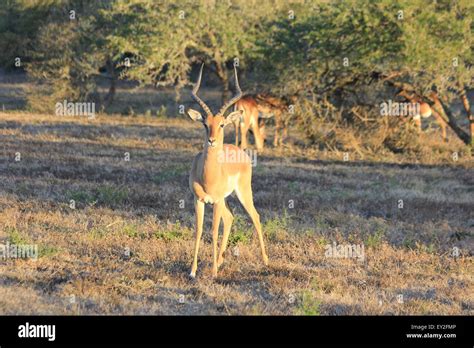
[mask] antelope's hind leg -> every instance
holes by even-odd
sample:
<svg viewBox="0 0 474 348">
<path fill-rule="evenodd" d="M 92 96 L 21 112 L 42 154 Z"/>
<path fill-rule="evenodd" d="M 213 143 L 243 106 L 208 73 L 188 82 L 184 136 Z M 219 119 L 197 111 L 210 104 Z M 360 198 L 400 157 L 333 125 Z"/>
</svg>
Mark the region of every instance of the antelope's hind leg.
<svg viewBox="0 0 474 348">
<path fill-rule="evenodd" d="M 218 241 L 218 233 L 224 207 L 225 207 L 224 199 L 222 199 L 214 204 L 213 216 L 212 233 L 212 240 L 213 256 L 212 273 L 213 277 L 217 277 L 217 268 L 218 270 L 217 261 L 218 251 L 217 247 Z"/>
<path fill-rule="evenodd" d="M 266 252 L 263 238 L 263 234 L 260 221 L 260 217 L 254 206 L 250 180 L 242 185 L 247 189 L 243 190 L 236 190 L 237 197 L 251 218 L 258 236 L 262 257 L 264 264 L 268 265 L 269 261 Z"/>
<path fill-rule="evenodd" d="M 262 150 L 264 145 L 264 138 L 260 131 L 261 129 L 259 126 L 258 121 L 257 119 L 252 125 L 252 129 L 254 137 L 257 150 Z"/>
<path fill-rule="evenodd" d="M 233 216 L 227 204 L 228 203 L 224 201 L 224 207 L 222 216 L 224 228 L 223 235 L 219 251 L 219 256 L 218 258 L 217 267 L 221 266 L 224 260 L 224 256 L 223 256 L 227 248 L 228 239 L 230 233 L 233 220 Z"/>
</svg>

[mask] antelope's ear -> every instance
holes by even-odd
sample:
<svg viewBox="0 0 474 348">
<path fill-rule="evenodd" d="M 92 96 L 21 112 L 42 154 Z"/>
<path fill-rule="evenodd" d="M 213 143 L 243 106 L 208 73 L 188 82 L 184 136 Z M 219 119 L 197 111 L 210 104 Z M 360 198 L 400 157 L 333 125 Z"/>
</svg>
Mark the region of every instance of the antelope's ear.
<svg viewBox="0 0 474 348">
<path fill-rule="evenodd" d="M 197 111 L 189 108 L 187 112 L 189 117 L 194 121 L 198 121 L 203 122 L 204 120 L 204 119 L 201 114 L 201 113 Z"/>
<path fill-rule="evenodd" d="M 226 119 L 226 124 L 233 123 L 234 123 L 240 120 L 243 114 L 243 110 L 238 110 L 229 114 Z"/>
</svg>

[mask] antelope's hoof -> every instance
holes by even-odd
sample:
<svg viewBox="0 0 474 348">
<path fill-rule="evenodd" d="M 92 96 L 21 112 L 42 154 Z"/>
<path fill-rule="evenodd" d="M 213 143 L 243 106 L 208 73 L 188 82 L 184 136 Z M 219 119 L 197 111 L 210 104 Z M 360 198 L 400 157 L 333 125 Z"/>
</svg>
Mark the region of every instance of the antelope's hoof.
<svg viewBox="0 0 474 348">
<path fill-rule="evenodd" d="M 218 268 L 222 265 L 224 261 L 224 257 L 220 256 L 217 262 L 217 266 Z"/>
<path fill-rule="evenodd" d="M 214 202 L 211 196 L 210 195 L 206 195 L 203 199 L 200 200 L 206 204 L 213 204 Z"/>
</svg>

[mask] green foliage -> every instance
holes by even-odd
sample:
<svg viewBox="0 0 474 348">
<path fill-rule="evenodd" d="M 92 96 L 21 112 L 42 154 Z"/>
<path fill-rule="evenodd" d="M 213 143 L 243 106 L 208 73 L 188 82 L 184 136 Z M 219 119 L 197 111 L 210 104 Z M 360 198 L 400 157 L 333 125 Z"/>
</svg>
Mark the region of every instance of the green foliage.
<svg viewBox="0 0 474 348">
<path fill-rule="evenodd" d="M 175 221 L 177 222 L 174 224 L 169 224 L 164 228 L 157 231 L 153 234 L 156 238 L 165 240 L 166 241 L 173 241 L 185 238 L 189 238 L 190 236 L 190 231 L 181 225 L 179 221 Z"/>
<path fill-rule="evenodd" d="M 68 200 L 73 200 L 76 202 L 80 202 L 84 203 L 89 204 L 93 203 L 95 201 L 95 197 L 91 194 L 87 192 L 80 190 L 71 190 L 66 193 Z"/>
<path fill-rule="evenodd" d="M 28 245 L 32 244 L 28 237 L 21 233 L 15 228 L 8 228 L 6 231 L 8 236 L 8 240 L 10 244 L 19 246 L 20 245 Z M 38 257 L 40 258 L 52 256 L 56 255 L 60 251 L 57 247 L 49 245 L 38 245 Z"/>
<path fill-rule="evenodd" d="M 367 152 L 385 146 L 394 151 L 418 151 L 413 133 L 403 129 L 401 120 L 382 120 L 378 111 L 380 103 L 388 98 L 394 99 L 396 91 L 384 84 L 385 77 L 389 86 L 408 88 L 425 97 L 429 91 L 436 90 L 450 101 L 466 86 L 471 86 L 473 79 L 473 19 L 474 4 L 469 1 L 421 1 L 387 1 L 354 1 L 318 3 L 313 8 L 303 7 L 294 19 L 280 18 L 267 24 L 268 38 L 259 42 L 259 55 L 255 62 L 260 67 L 261 78 L 267 81 L 275 93 L 282 95 L 301 95 L 298 104 L 298 121 L 308 140 L 314 144 L 323 144 L 333 150 L 355 150 L 362 156 Z M 353 107 L 367 107 L 364 112 L 354 111 Z"/>
<path fill-rule="evenodd" d="M 89 230 L 89 235 L 94 239 L 100 239 L 106 236 L 108 232 L 108 231 L 105 227 L 97 226 L 98 227 L 94 227 Z"/>
<path fill-rule="evenodd" d="M 123 188 L 118 188 L 114 186 L 110 185 L 99 186 L 94 192 L 88 192 L 80 190 L 72 190 L 67 192 L 66 195 L 68 200 L 73 200 L 77 203 L 81 203 L 90 205 L 96 203 L 109 205 L 113 206 L 122 204 L 128 197 L 128 190 Z"/>
<path fill-rule="evenodd" d="M 418 90 L 425 92 L 431 90 L 432 86 L 436 86 L 437 91 L 451 99 L 455 97 L 455 93 L 451 93 L 463 86 L 472 84 L 473 73 L 472 68 L 474 61 L 474 38 L 472 34 L 474 29 L 474 3 L 470 1 L 419 1 L 404 1 L 403 6 L 405 14 L 402 28 L 404 41 L 403 50 L 403 59 L 401 70 L 408 71 L 403 81 L 408 81 Z"/>
<path fill-rule="evenodd" d="M 123 227 L 122 233 L 132 238 L 135 238 L 139 236 L 140 234 L 136 225 L 132 224 L 128 224 Z"/>
<path fill-rule="evenodd" d="M 385 147 L 393 151 L 418 151 L 414 133 L 399 120 L 382 121 L 377 109 L 382 101 L 394 98 L 401 85 L 427 99 L 430 91 L 436 91 L 446 103 L 453 101 L 464 88 L 472 88 L 474 57 L 473 29 L 474 3 L 470 0 L 378 0 L 322 1 L 301 2 L 233 0 L 228 1 L 115 0 L 88 2 L 77 0 L 7 0 L 0 5 L 0 49 L 5 53 L 0 60 L 2 66 L 11 67 L 14 57 L 21 56 L 28 72 L 41 86 L 38 92 L 28 94 L 29 108 L 52 113 L 55 103 L 64 101 L 92 101 L 100 104 L 95 110 L 101 110 L 112 102 L 117 77 L 160 86 L 175 86 L 177 91 L 190 83 L 193 66 L 205 61 L 207 76 L 212 72 L 223 85 L 223 96 L 228 96 L 231 84 L 230 71 L 233 63 L 238 63 L 246 91 L 271 91 L 280 96 L 298 96 L 295 118 L 310 144 L 324 146 L 332 150 L 357 151 L 361 156 Z M 110 81 L 109 93 L 104 99 L 99 92 L 98 82 L 105 79 Z M 456 129 L 455 120 L 450 125 L 466 144 L 466 137 Z M 76 10 L 77 18 L 69 19 L 70 9 Z M 135 105 L 128 105 L 131 115 L 137 109 Z M 354 107 L 366 108 L 354 112 Z"/>
<path fill-rule="evenodd" d="M 372 248 L 376 248 L 382 244 L 385 233 L 385 231 L 383 228 L 379 228 L 372 234 L 367 237 L 366 242 L 367 247 Z"/>
<path fill-rule="evenodd" d="M 97 189 L 97 193 L 96 197 L 99 202 L 104 204 L 111 205 L 115 205 L 123 203 L 127 199 L 128 195 L 128 190 L 106 185 L 108 186 L 103 186 Z"/>
<path fill-rule="evenodd" d="M 269 240 L 278 240 L 288 234 L 287 230 L 290 224 L 290 217 L 288 214 L 287 210 L 285 210 L 283 215 L 275 217 L 271 219 L 267 219 L 262 225 L 262 230 Z"/>
<path fill-rule="evenodd" d="M 300 294 L 301 299 L 296 310 L 296 314 L 299 315 L 312 316 L 316 316 L 321 314 L 320 308 L 321 302 L 315 298 L 315 297 L 312 291 L 306 290 L 301 292 L 301 296 Z"/>
<path fill-rule="evenodd" d="M 114 30 L 106 39 L 117 52 L 125 52 L 132 58 L 129 68 L 122 61 L 122 76 L 146 83 L 160 85 L 174 85 L 178 88 L 188 84 L 191 65 L 196 62 L 205 62 L 208 68 L 215 72 L 224 85 L 224 91 L 230 87 L 226 64 L 237 58 L 241 69 L 245 67 L 245 58 L 253 54 L 260 21 L 266 16 L 271 15 L 273 11 L 266 12 L 265 9 L 270 9 L 270 4 L 252 3 L 245 1 L 226 2 L 222 1 L 198 3 L 194 1 L 185 0 L 177 3 L 173 1 L 135 0 L 118 0 L 114 6 L 102 12 L 105 18 L 114 23 Z"/>
<path fill-rule="evenodd" d="M 45 257 L 50 257 L 55 255 L 59 253 L 60 251 L 60 249 L 54 246 L 48 245 L 40 245 L 38 251 L 38 257 L 42 258 Z"/>
<path fill-rule="evenodd" d="M 323 3 L 315 6 L 311 9 L 301 8 L 295 19 L 282 19 L 269 23 L 269 39 L 260 45 L 261 60 L 266 76 L 274 81 L 276 92 L 287 94 L 306 92 L 321 93 L 333 91 L 360 78 L 365 74 L 396 61 L 401 48 L 400 38 L 402 34 L 395 17 L 398 5 L 381 2 L 368 2 L 364 4 L 360 2 L 339 2 L 335 3 Z M 273 63 L 269 65 L 264 63 L 268 60 Z M 343 65 L 346 58 L 348 65 Z"/>
<path fill-rule="evenodd" d="M 0 3 L 0 51 L 2 54 L 0 57 L 0 66 L 10 69 L 16 69 L 14 62 L 15 58 L 20 58 L 23 64 L 30 61 L 30 54 L 35 48 L 38 29 L 45 23 L 45 19 L 49 16 L 54 7 L 62 1 L 58 0 L 5 0 Z"/>
<path fill-rule="evenodd" d="M 268 39 L 259 44 L 260 61 L 266 69 L 264 73 L 267 78 L 271 77 L 276 84 L 275 88 L 286 93 L 304 92 L 326 93 L 368 77 L 375 71 L 386 73 L 397 71 L 408 73 L 408 78 L 416 79 L 418 86 L 429 88 L 434 84 L 442 91 L 456 83 L 472 83 L 472 71 L 469 70 L 473 63 L 473 21 L 474 5 L 469 1 L 430 1 L 421 0 L 400 2 L 384 1 L 356 1 L 323 3 L 314 6 L 311 10 L 304 6 L 294 20 L 282 18 L 269 24 Z M 452 64 L 454 58 L 458 58 L 459 64 L 455 69 Z M 343 65 L 343 58 L 348 58 L 347 66 Z M 268 60 L 273 64 L 265 64 Z"/>
<path fill-rule="evenodd" d="M 250 226 L 246 219 L 239 215 L 235 215 L 233 220 L 232 229 L 229 235 L 228 244 L 230 246 L 234 246 L 240 243 L 242 244 L 246 244 L 250 243 L 253 231 L 252 226 Z"/>
<path fill-rule="evenodd" d="M 38 31 L 35 38 L 35 48 L 30 52 L 31 61 L 27 66 L 27 71 L 37 82 L 41 84 L 42 88 L 28 96 L 28 102 L 30 109 L 50 113 L 54 111 L 54 105 L 65 100 L 73 102 L 78 101 L 82 102 L 86 101 L 100 103 L 101 101 L 97 93 L 97 80 L 100 68 L 106 65 L 107 61 L 113 53 L 105 40 L 109 26 L 99 14 L 98 10 L 109 6 L 111 2 L 87 3 L 77 0 L 75 1 L 58 1 L 55 5 Z M 75 11 L 75 18 L 70 17 L 71 8 Z"/>
<path fill-rule="evenodd" d="M 29 243 L 28 239 L 15 228 L 11 228 L 7 230 L 8 238 L 10 244 L 20 245 L 29 244 Z"/>
</svg>

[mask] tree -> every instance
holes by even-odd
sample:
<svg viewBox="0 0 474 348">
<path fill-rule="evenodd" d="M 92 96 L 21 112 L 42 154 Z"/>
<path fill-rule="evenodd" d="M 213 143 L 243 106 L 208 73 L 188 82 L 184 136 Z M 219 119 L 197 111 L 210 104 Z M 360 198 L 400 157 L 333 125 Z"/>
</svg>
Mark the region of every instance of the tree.
<svg viewBox="0 0 474 348">
<path fill-rule="evenodd" d="M 441 114 L 447 114 L 447 123 L 466 144 L 472 141 L 465 131 L 459 126 L 448 105 L 456 95 L 461 95 L 473 132 L 472 117 L 465 91 L 473 85 L 473 35 L 473 3 L 468 1 L 421 1 L 384 2 L 355 1 L 317 4 L 311 11 L 307 8 L 296 16 L 295 20 L 279 20 L 268 23 L 269 36 L 260 43 L 260 61 L 263 65 L 261 70 L 276 92 L 282 94 L 299 94 L 319 101 L 327 98 L 337 106 L 351 109 L 355 106 L 366 106 L 373 109 L 391 93 L 392 97 L 402 90 L 408 88 L 430 103 Z M 341 120 L 347 123 L 358 119 L 357 114 L 347 112 Z M 314 122 L 311 115 L 302 120 L 305 131 L 313 128 L 307 125 Z M 384 88 L 387 83 L 391 89 Z"/>
<path fill-rule="evenodd" d="M 298 120 L 303 131 L 311 142 L 321 141 L 335 149 L 358 148 L 357 142 L 366 142 L 375 133 L 374 128 L 383 133 L 387 123 L 376 112 L 379 107 L 383 92 L 372 80 L 372 71 L 385 70 L 397 65 L 401 48 L 401 38 L 402 32 L 397 23 L 396 14 L 399 8 L 397 4 L 383 0 L 382 2 L 355 2 L 321 3 L 310 9 L 303 7 L 298 10 L 294 19 L 288 18 L 267 23 L 269 36 L 260 42 L 260 60 L 262 74 L 270 83 L 274 92 L 281 95 L 299 95 Z M 360 114 L 359 106 L 363 106 L 374 115 L 370 124 Z M 398 123 L 398 120 L 392 119 L 389 124 Z M 382 145 L 386 136 L 382 139 L 377 146 Z"/>
<path fill-rule="evenodd" d="M 111 56 L 113 52 L 104 39 L 109 28 L 108 24 L 97 9 L 110 7 L 111 2 L 89 3 L 77 0 L 75 1 L 65 1 L 55 6 L 55 10 L 48 18 L 47 23 L 40 27 L 37 37 L 37 46 L 31 53 L 31 62 L 27 67 L 28 73 L 44 86 L 38 93 L 29 95 L 29 106 L 37 110 L 48 111 L 53 110 L 53 104 L 64 99 L 72 101 L 93 101 L 105 107 L 112 101 L 115 88 L 115 71 Z M 97 89 L 97 80 L 100 68 L 105 66 L 111 81 L 109 92 L 104 100 L 100 99 Z"/>
<path fill-rule="evenodd" d="M 269 24 L 270 37 L 261 47 L 261 61 L 265 63 L 264 56 L 271 62 L 265 74 L 273 79 L 277 89 L 286 88 L 290 93 L 302 90 L 318 94 L 331 93 L 345 86 L 368 76 L 368 72 L 382 68 L 397 60 L 400 49 L 399 39 L 401 32 L 393 15 L 397 10 L 397 6 L 381 3 L 368 3 L 363 5 L 359 2 L 342 2 L 340 3 L 322 3 L 310 10 L 302 8 L 295 19 L 279 20 Z"/>
<path fill-rule="evenodd" d="M 15 68 L 15 59 L 20 58 L 22 63 L 28 63 L 30 60 L 30 53 L 34 50 L 38 31 L 45 21 L 51 14 L 53 10 L 60 2 L 60 0 L 5 0 L 0 3 L 0 51 L 2 54 L 0 57 L 0 66 L 9 69 Z"/>
<path fill-rule="evenodd" d="M 270 3 L 262 5 L 258 2 L 238 1 L 229 2 L 219 1 L 208 1 L 200 4 L 189 0 L 179 2 L 146 0 L 119 0 L 114 7 L 103 11 L 106 18 L 115 23 L 115 30 L 106 38 L 117 52 L 130 54 L 133 58 L 129 67 L 125 67 L 122 77 L 139 80 L 143 83 L 159 85 L 174 85 L 178 89 L 189 83 L 189 75 L 192 65 L 197 62 L 205 62 L 207 67 L 214 71 L 223 85 L 223 99 L 227 97 L 230 89 L 228 66 L 234 63 L 244 67 L 246 58 L 253 53 L 260 23 L 263 17 L 274 12 L 265 11 L 265 7 L 269 9 Z"/>
<path fill-rule="evenodd" d="M 466 90 L 472 87 L 474 80 L 474 39 L 472 34 L 474 29 L 474 2 L 461 0 L 457 1 L 427 1 L 406 1 L 403 5 L 405 18 L 403 23 L 404 49 L 405 60 L 398 80 L 404 83 L 403 87 L 414 90 L 430 101 L 436 112 L 442 115 L 456 135 L 465 143 L 474 145 L 474 124 L 466 94 Z M 461 98 L 470 124 L 468 133 L 460 127 L 449 106 L 455 98 Z"/>
</svg>

